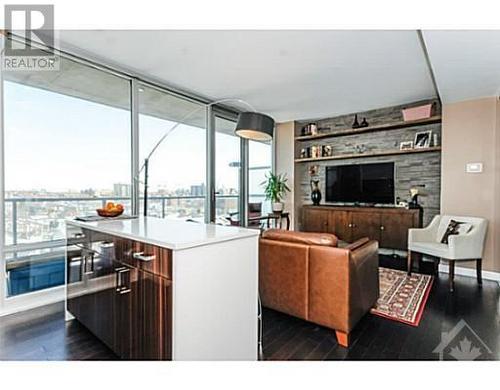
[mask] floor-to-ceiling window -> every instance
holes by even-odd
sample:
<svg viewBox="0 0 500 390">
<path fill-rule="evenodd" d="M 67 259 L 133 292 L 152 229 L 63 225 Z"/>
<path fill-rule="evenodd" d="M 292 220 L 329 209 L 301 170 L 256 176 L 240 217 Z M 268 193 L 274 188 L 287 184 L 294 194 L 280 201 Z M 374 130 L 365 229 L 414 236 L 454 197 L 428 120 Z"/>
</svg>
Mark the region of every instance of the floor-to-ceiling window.
<svg viewBox="0 0 500 390">
<path fill-rule="evenodd" d="M 3 74 L 3 101 L 4 117 L 2 129 L 4 138 L 2 183 L 4 235 L 0 240 L 2 255 L 0 259 L 0 301 L 23 302 L 53 291 L 64 282 L 64 219 L 92 214 L 108 200 L 125 204 L 125 213 L 132 213 L 132 202 L 142 206 L 140 196 L 143 190 L 144 172 L 137 176 L 133 174 L 137 161 L 141 168 L 144 159 L 164 134 L 176 126 L 151 157 L 149 167 L 148 215 L 167 218 L 199 221 L 208 220 L 207 203 L 216 216 L 215 223 L 239 224 L 247 189 L 242 175 L 249 173 L 250 202 L 262 202 L 264 213 L 267 209 L 260 183 L 271 166 L 271 145 L 244 141 L 234 135 L 236 114 L 218 107 L 211 118 L 214 125 L 207 129 L 206 104 L 116 72 L 110 71 L 73 57 L 62 55 L 60 71 L 50 72 L 15 72 Z M 209 171 L 215 172 L 213 184 L 206 179 Z M 139 194 L 135 196 L 133 183 L 141 183 Z M 208 149 L 209 139 L 214 139 L 213 150 Z M 243 152 L 248 144 L 250 162 Z"/>
<path fill-rule="evenodd" d="M 167 92 L 141 84 L 138 91 L 139 109 L 139 163 L 142 168 L 145 159 L 164 135 L 169 134 L 151 156 L 149 161 L 148 210 L 148 215 L 171 219 L 188 219 L 203 222 L 205 213 L 206 179 L 206 111 L 204 105 L 182 98 L 173 95 Z M 144 170 L 140 172 L 141 187 L 140 196 L 143 197 L 144 181 Z M 140 210 L 142 213 L 143 203 L 141 198 Z"/>
<path fill-rule="evenodd" d="M 216 223 L 224 223 L 228 222 L 233 225 L 240 225 L 241 219 L 239 215 L 240 207 L 240 193 L 241 167 L 242 163 L 241 154 L 241 139 L 233 133 L 236 126 L 235 121 L 216 116 L 215 121 L 215 206 Z"/>
<path fill-rule="evenodd" d="M 54 287 L 64 283 L 64 255 L 65 219 L 81 215 L 92 214 L 108 200 L 120 201 L 130 210 L 131 157 L 130 152 L 130 81 L 64 58 L 58 72 L 19 72 L 4 73 L 3 95 L 4 107 L 4 172 L 5 226 L 3 270 L 5 280 L 6 296 L 10 297 Z"/>
<path fill-rule="evenodd" d="M 270 202 L 265 200 L 264 188 L 263 183 L 266 179 L 266 175 L 272 170 L 272 142 L 265 142 L 249 141 L 248 150 L 249 157 L 248 166 L 248 175 L 249 209 L 255 208 L 255 205 L 261 204 L 261 213 L 264 215 L 271 211 L 271 206 Z"/>
</svg>

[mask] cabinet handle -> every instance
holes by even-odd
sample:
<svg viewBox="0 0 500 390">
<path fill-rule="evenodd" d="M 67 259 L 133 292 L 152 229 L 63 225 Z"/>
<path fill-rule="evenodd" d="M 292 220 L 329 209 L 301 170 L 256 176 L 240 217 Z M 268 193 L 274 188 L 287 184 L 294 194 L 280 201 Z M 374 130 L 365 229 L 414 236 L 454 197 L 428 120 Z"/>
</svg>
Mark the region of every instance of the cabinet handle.
<svg viewBox="0 0 500 390">
<path fill-rule="evenodd" d="M 125 267 L 120 267 L 115 269 L 116 275 L 116 291 L 119 292 L 127 288 L 124 286 L 122 286 L 122 274 L 130 271 L 131 270 Z"/>
<path fill-rule="evenodd" d="M 115 247 L 113 242 L 103 242 L 102 244 L 101 242 L 100 248 L 106 249 Z"/>
<path fill-rule="evenodd" d="M 137 252 L 133 253 L 133 258 L 138 260 L 147 262 L 155 260 L 156 256 L 154 255 L 145 255 L 144 252 Z"/>
<path fill-rule="evenodd" d="M 85 238 L 85 234 L 81 233 L 75 233 L 73 236 L 73 238 Z"/>
<path fill-rule="evenodd" d="M 92 275 L 94 272 L 94 254 L 92 253 L 87 254 L 83 255 L 83 261 L 84 271 L 84 275 Z M 91 271 L 87 271 L 88 267 L 88 262 L 90 256 L 91 265 L 90 270 Z"/>
<path fill-rule="evenodd" d="M 385 228 L 382 224 L 382 226 L 380 226 L 380 230 L 383 231 L 385 230 Z"/>
</svg>

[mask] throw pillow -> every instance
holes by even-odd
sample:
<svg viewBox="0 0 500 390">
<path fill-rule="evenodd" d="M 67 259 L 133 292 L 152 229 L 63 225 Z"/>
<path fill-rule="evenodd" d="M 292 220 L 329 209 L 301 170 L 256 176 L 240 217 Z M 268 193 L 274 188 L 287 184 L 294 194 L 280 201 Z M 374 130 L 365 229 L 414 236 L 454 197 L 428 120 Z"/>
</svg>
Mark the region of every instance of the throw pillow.
<svg viewBox="0 0 500 390">
<path fill-rule="evenodd" d="M 473 226 L 471 223 L 464 222 L 460 222 L 460 224 L 458 228 L 458 235 L 461 235 L 469 233 L 472 230 Z"/>
<path fill-rule="evenodd" d="M 450 243 L 448 241 L 450 235 L 454 235 L 467 234 L 472 228 L 472 224 L 469 223 L 452 220 L 450 220 L 449 224 L 441 240 L 441 243 L 446 244 Z"/>
</svg>

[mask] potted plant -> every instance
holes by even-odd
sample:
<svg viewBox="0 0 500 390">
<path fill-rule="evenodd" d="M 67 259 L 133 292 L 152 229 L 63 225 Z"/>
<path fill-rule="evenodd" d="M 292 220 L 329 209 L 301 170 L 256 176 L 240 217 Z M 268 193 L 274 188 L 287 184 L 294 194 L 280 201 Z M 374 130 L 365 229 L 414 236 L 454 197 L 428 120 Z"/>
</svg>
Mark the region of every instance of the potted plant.
<svg viewBox="0 0 500 390">
<path fill-rule="evenodd" d="M 288 191 L 290 193 L 290 189 L 287 184 L 288 179 L 285 174 L 279 174 L 277 175 L 270 172 L 266 177 L 265 181 L 260 184 L 265 187 L 264 188 L 266 199 L 272 201 L 272 211 L 278 213 L 283 211 L 284 206 L 282 201 Z"/>
</svg>

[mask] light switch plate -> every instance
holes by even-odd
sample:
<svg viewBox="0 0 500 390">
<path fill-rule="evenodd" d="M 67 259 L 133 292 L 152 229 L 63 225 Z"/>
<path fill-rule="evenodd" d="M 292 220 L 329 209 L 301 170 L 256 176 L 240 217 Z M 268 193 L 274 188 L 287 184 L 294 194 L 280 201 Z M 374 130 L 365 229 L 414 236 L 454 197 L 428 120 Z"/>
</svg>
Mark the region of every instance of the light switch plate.
<svg viewBox="0 0 500 390">
<path fill-rule="evenodd" d="M 466 166 L 466 172 L 469 173 L 482 173 L 483 169 L 483 164 L 481 163 L 467 163 Z"/>
</svg>

